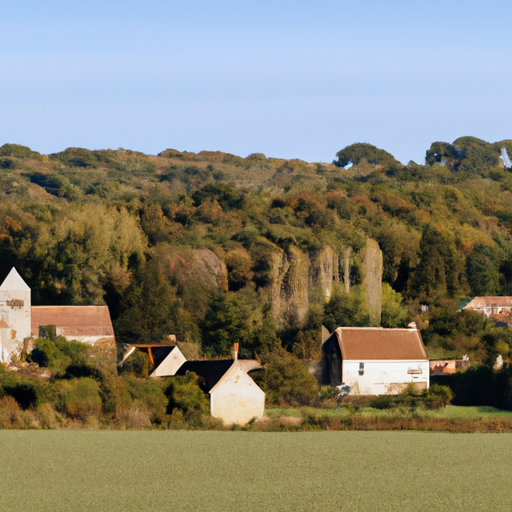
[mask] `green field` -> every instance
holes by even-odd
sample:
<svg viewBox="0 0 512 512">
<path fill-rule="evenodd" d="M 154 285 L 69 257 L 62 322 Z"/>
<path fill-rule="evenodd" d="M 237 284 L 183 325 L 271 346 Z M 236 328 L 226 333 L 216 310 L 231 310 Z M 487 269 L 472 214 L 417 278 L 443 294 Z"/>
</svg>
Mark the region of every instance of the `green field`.
<svg viewBox="0 0 512 512">
<path fill-rule="evenodd" d="M 261 511 L 403 511 L 510 510 L 512 499 L 510 476 L 512 472 L 512 434 L 454 434 L 407 432 L 309 432 L 300 433 L 116 431 L 1 431 L 0 510 L 5 511 Z"/>
<path fill-rule="evenodd" d="M 501 410 L 490 406 L 456 406 L 450 405 L 443 408 L 434 410 L 422 409 L 418 409 L 404 410 L 404 408 L 388 409 L 381 410 L 368 407 L 364 407 L 355 413 L 346 408 L 324 408 L 324 409 L 308 407 L 296 408 L 275 408 L 266 410 L 266 415 L 271 418 L 276 418 L 280 416 L 289 417 L 302 417 L 308 414 L 314 413 L 318 415 L 333 416 L 346 416 L 353 414 L 376 416 L 409 416 L 414 415 L 419 417 L 436 418 L 477 420 L 485 418 L 499 418 L 512 419 L 512 411 Z"/>
</svg>

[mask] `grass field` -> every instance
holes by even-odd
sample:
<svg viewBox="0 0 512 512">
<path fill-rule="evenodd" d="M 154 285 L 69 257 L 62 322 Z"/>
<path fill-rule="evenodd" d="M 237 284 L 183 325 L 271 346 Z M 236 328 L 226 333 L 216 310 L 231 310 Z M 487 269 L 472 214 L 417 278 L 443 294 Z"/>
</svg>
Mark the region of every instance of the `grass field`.
<svg viewBox="0 0 512 512">
<path fill-rule="evenodd" d="M 512 411 L 501 410 L 488 406 L 454 406 L 450 405 L 444 408 L 433 410 L 426 410 L 416 409 L 413 414 L 420 416 L 438 418 L 456 418 L 472 420 L 476 420 L 484 418 L 505 418 L 512 419 Z M 318 414 L 322 414 L 328 416 L 346 416 L 351 414 L 350 410 L 345 408 L 338 409 L 334 408 L 314 409 L 310 407 L 304 407 L 302 408 L 278 408 L 266 410 L 266 415 L 272 418 L 280 416 L 299 417 L 314 411 Z M 364 407 L 357 413 L 361 415 L 383 416 L 404 415 L 403 409 L 388 409 L 380 410 L 368 407 Z"/>
<path fill-rule="evenodd" d="M 491 511 L 510 510 L 512 499 L 510 476 L 512 472 L 512 434 L 454 434 L 407 432 L 308 432 L 294 433 L 131 431 L 0 431 L 0 510 L 5 511 L 261 511 Z"/>
</svg>

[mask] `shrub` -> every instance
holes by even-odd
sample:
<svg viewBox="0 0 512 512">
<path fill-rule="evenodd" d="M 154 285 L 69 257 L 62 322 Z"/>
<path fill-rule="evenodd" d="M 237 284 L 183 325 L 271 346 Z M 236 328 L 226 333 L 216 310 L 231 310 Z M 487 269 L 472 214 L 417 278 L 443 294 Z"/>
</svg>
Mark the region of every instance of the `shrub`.
<svg viewBox="0 0 512 512">
<path fill-rule="evenodd" d="M 123 378 L 115 376 L 106 376 L 103 380 L 100 386 L 100 392 L 102 400 L 102 408 L 104 413 L 112 415 L 116 419 L 120 419 L 125 416 L 132 406 L 133 402 L 129 392 L 127 384 Z"/>
<path fill-rule="evenodd" d="M 135 377 L 142 378 L 148 378 L 150 370 L 152 369 L 152 365 L 148 355 L 145 353 L 137 349 L 135 350 L 119 369 L 119 374 L 126 374 L 131 375 Z"/>
<path fill-rule="evenodd" d="M 38 403 L 38 383 L 27 380 L 23 380 L 3 387 L 4 392 L 5 394 L 14 398 L 21 408 L 25 410 L 31 407 L 35 407 Z"/>
<path fill-rule="evenodd" d="M 100 414 L 102 403 L 99 386 L 96 381 L 90 378 L 79 378 L 81 379 L 64 380 L 57 382 L 55 385 L 57 393 L 57 406 L 59 410 L 76 419 L 85 420 L 87 416 Z"/>
<path fill-rule="evenodd" d="M 87 345 L 78 341 L 69 341 L 62 336 L 56 336 L 54 340 L 47 338 L 40 338 L 36 340 L 34 348 L 28 357 L 29 361 L 39 364 L 39 366 L 46 367 L 59 371 L 63 371 L 71 364 L 81 364 L 84 360 L 83 354 L 88 349 Z"/>
<path fill-rule="evenodd" d="M 181 410 L 186 415 L 193 413 L 209 413 L 209 403 L 205 394 L 200 388 L 197 382 L 197 375 L 192 372 L 184 376 L 171 379 L 165 393 L 168 398 L 167 413 L 172 414 L 177 409 Z"/>
<path fill-rule="evenodd" d="M 68 379 L 89 377 L 100 382 L 102 381 L 104 376 L 100 370 L 84 362 L 79 364 L 72 364 L 67 367 L 62 377 L 64 379 Z"/>
<path fill-rule="evenodd" d="M 436 384 L 432 384 L 428 390 L 423 396 L 423 402 L 426 407 L 433 409 L 438 409 L 443 408 L 450 404 L 453 397 L 453 393 L 451 389 L 447 386 Z"/>
<path fill-rule="evenodd" d="M 315 377 L 311 374 L 301 361 L 288 352 L 280 346 L 276 346 L 272 351 L 265 355 L 262 359 L 265 364 L 262 386 L 267 395 L 268 403 L 287 404 L 294 406 L 303 405 L 311 405 L 318 393 L 318 384 Z"/>
<path fill-rule="evenodd" d="M 381 395 L 374 398 L 369 405 L 374 408 L 379 409 L 387 409 L 401 407 L 415 408 L 421 406 L 431 409 L 437 409 L 442 408 L 449 404 L 454 395 L 448 386 L 444 386 L 437 384 L 433 384 L 429 389 L 419 392 L 414 385 L 409 385 L 404 393 L 396 395 Z"/>
<path fill-rule="evenodd" d="M 129 393 L 132 400 L 139 403 L 144 404 L 147 410 L 151 411 L 151 421 L 155 423 L 161 423 L 164 418 L 168 401 L 163 389 L 167 385 L 167 381 L 163 379 L 138 379 L 131 376 L 124 376 L 123 379 L 126 385 L 126 388 Z"/>
</svg>

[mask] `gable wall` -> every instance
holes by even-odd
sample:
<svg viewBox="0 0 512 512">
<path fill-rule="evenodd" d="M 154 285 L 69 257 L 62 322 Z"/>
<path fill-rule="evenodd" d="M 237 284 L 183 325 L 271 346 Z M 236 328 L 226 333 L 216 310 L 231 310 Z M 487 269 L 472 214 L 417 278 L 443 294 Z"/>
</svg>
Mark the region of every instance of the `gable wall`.
<svg viewBox="0 0 512 512">
<path fill-rule="evenodd" d="M 210 399 L 211 413 L 213 417 L 220 418 L 227 425 L 233 424 L 244 425 L 254 418 L 259 419 L 264 415 L 265 394 L 257 385 L 247 373 L 238 367 L 236 370 L 229 370 L 227 373 L 211 391 Z"/>
</svg>

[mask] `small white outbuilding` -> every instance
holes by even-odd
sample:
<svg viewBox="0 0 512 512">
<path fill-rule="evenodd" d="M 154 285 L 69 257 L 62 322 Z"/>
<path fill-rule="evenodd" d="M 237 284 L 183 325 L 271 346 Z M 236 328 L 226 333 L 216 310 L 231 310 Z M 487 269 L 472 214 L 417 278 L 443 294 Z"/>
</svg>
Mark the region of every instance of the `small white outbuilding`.
<svg viewBox="0 0 512 512">
<path fill-rule="evenodd" d="M 408 384 L 415 384 L 418 389 L 427 389 L 429 385 L 429 363 L 419 331 L 415 329 L 398 329 L 339 327 L 322 345 L 322 383 L 333 386 L 345 384 L 351 387 L 350 394 L 363 395 L 397 394 L 403 392 Z"/>
<path fill-rule="evenodd" d="M 264 415 L 265 401 L 265 393 L 248 374 L 246 370 L 247 363 L 253 363 L 252 361 L 235 359 L 228 360 L 198 361 L 186 361 L 175 374 L 176 376 L 185 375 L 191 371 L 198 376 L 198 383 L 204 392 L 210 394 L 210 410 L 213 417 L 221 419 L 225 425 L 239 424 L 244 425 L 253 419 L 259 419 Z"/>
</svg>

